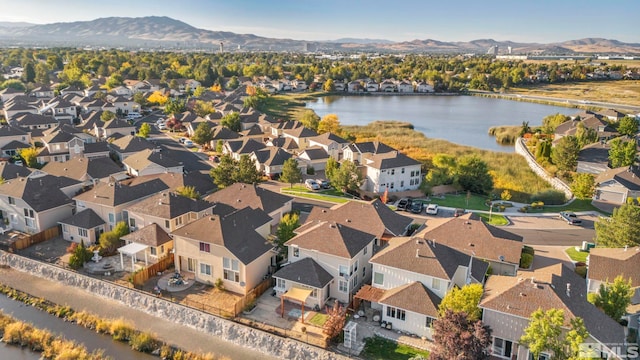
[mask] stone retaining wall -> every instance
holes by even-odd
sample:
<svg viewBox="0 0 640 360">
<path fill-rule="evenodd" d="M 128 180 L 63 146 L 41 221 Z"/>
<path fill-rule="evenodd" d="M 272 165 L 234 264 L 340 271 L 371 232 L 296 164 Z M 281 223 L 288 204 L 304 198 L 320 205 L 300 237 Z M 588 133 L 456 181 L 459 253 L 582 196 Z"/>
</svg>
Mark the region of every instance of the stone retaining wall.
<svg viewBox="0 0 640 360">
<path fill-rule="evenodd" d="M 308 345 L 295 340 L 281 337 L 221 318 L 132 289 L 127 288 L 108 282 L 93 278 L 48 264 L 40 262 L 14 254 L 0 251 L 0 265 L 5 265 L 22 272 L 85 290 L 99 296 L 115 300 L 121 303 L 151 315 L 166 319 L 195 329 L 258 352 L 284 359 L 304 360 L 309 359 L 339 360 L 347 358 L 338 354 Z"/>
<path fill-rule="evenodd" d="M 515 152 L 520 155 L 524 157 L 527 162 L 529 166 L 535 173 L 546 181 L 555 189 L 564 192 L 568 200 L 573 198 L 573 194 L 569 186 L 557 177 L 551 177 L 536 161 L 535 157 L 531 154 L 529 150 L 526 146 L 524 138 L 518 138 L 515 143 Z"/>
</svg>

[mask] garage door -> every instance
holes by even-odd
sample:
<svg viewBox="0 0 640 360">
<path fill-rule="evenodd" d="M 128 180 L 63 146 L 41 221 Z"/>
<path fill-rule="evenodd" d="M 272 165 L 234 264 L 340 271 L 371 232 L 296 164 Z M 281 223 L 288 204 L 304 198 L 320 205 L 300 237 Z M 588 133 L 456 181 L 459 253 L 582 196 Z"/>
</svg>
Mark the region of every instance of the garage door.
<svg viewBox="0 0 640 360">
<path fill-rule="evenodd" d="M 599 194 L 599 200 L 608 202 L 621 204 L 623 201 L 624 195 L 620 193 L 607 191 L 601 191 Z"/>
</svg>

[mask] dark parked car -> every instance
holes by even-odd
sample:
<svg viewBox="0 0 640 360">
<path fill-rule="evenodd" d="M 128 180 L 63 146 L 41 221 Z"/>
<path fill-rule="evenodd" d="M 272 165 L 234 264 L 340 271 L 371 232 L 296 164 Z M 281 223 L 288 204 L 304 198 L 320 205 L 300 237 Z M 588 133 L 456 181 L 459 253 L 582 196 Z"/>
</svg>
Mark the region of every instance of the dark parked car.
<svg viewBox="0 0 640 360">
<path fill-rule="evenodd" d="M 422 213 L 424 205 L 422 202 L 416 201 L 417 202 L 413 202 L 410 208 L 410 212 L 417 214 L 418 214 Z"/>
<path fill-rule="evenodd" d="M 397 210 L 409 211 L 411 207 L 413 202 L 412 199 L 404 198 L 403 198 L 399 200 L 397 206 Z"/>
<path fill-rule="evenodd" d="M 560 217 L 565 220 L 568 224 L 573 225 L 577 225 L 582 223 L 582 220 L 579 219 L 575 213 L 571 212 L 560 212 Z"/>
<path fill-rule="evenodd" d="M 328 180 L 316 179 L 316 181 L 320 186 L 323 189 L 329 189 L 330 187 L 330 182 Z"/>
<path fill-rule="evenodd" d="M 454 212 L 454 217 L 458 217 L 465 214 L 465 210 L 460 208 L 456 208 Z"/>
</svg>

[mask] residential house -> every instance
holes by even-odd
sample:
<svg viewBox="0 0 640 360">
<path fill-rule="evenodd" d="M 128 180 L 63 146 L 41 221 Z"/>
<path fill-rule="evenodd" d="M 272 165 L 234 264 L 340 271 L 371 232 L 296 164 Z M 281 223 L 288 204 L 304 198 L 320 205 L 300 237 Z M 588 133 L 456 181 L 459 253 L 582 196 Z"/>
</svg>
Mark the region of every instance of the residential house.
<svg viewBox="0 0 640 360">
<path fill-rule="evenodd" d="M 126 171 L 116 164 L 113 160 L 108 157 L 99 157 L 91 159 L 80 157 L 64 162 L 48 162 L 41 170 L 46 173 L 51 175 L 70 178 L 78 181 L 85 186 L 91 186 L 100 181 L 108 181 L 110 177 L 120 180 L 127 177 Z"/>
<path fill-rule="evenodd" d="M 485 292 L 479 306 L 483 310 L 482 321 L 492 329 L 492 338 L 491 353 L 496 358 L 522 360 L 531 359 L 531 354 L 526 345 L 520 343 L 520 339 L 528 325 L 532 313 L 538 310 L 560 309 L 564 311 L 564 329 L 569 330 L 571 320 L 578 317 L 582 318 L 589 336 L 584 343 L 596 352 L 596 357 L 609 353 L 611 344 L 625 344 L 625 335 L 623 327 L 587 301 L 586 295 L 587 289 L 584 279 L 563 264 L 557 264 L 530 272 L 518 272 L 517 276 L 491 275 L 485 283 Z M 544 351 L 539 359 L 550 359 L 553 354 Z"/>
<path fill-rule="evenodd" d="M 297 154 L 300 150 L 295 140 L 289 137 L 278 137 L 276 138 L 270 138 L 264 143 L 269 147 L 273 147 L 280 148 L 292 154 Z"/>
<path fill-rule="evenodd" d="M 396 85 L 394 81 L 389 79 L 385 79 L 387 80 L 382 81 L 379 86 L 379 91 L 382 92 L 392 93 L 397 91 Z"/>
<path fill-rule="evenodd" d="M 241 136 L 242 135 L 243 139 L 248 139 L 250 138 L 262 142 L 265 135 L 261 128 L 261 127 L 256 124 L 249 128 L 240 132 Z"/>
<path fill-rule="evenodd" d="M 327 132 L 314 137 L 309 138 L 309 146 L 312 147 L 317 146 L 321 147 L 333 158 L 338 161 L 342 159 L 342 152 L 344 147 L 349 144 L 348 140 L 344 139 L 337 135 L 330 132 Z"/>
<path fill-rule="evenodd" d="M 296 91 L 300 91 L 307 90 L 308 88 L 308 86 L 304 80 L 302 80 L 296 79 L 298 80 L 293 80 L 291 83 L 294 90 Z"/>
<path fill-rule="evenodd" d="M 94 94 L 98 92 L 103 92 L 104 90 L 97 84 L 95 84 L 85 89 L 84 90 L 84 96 L 89 97 L 93 97 Z"/>
<path fill-rule="evenodd" d="M 204 200 L 217 204 L 221 203 L 239 209 L 249 206 L 253 209 L 259 209 L 263 211 L 271 217 L 271 224 L 274 228 L 280 221 L 284 214 L 291 212 L 292 208 L 293 198 L 283 194 L 277 193 L 255 185 L 240 183 L 239 182 L 211 194 L 205 197 Z"/>
<path fill-rule="evenodd" d="M 347 91 L 351 93 L 361 92 L 364 91 L 364 87 L 362 86 L 362 82 L 359 80 L 355 80 L 350 82 L 347 84 Z"/>
<path fill-rule="evenodd" d="M 257 141 L 253 139 L 240 139 L 238 140 L 229 140 L 224 143 L 223 148 L 223 154 L 228 154 L 235 160 L 240 160 L 241 156 L 244 155 L 250 156 L 254 152 L 266 148 L 266 145 L 264 143 Z"/>
<path fill-rule="evenodd" d="M 370 80 L 366 82 L 365 87 L 367 92 L 377 92 L 381 89 L 379 89 L 379 85 L 376 81 L 372 80 Z"/>
<path fill-rule="evenodd" d="M 18 90 L 11 87 L 7 87 L 7 88 L 0 90 L 0 100 L 5 104 L 15 97 L 20 96 L 25 94 L 24 91 Z"/>
<path fill-rule="evenodd" d="M 71 85 L 64 89 L 60 90 L 60 94 L 63 96 L 69 94 L 74 94 L 80 96 L 84 96 L 84 91 L 74 85 Z"/>
<path fill-rule="evenodd" d="M 273 179 L 278 177 L 282 172 L 282 168 L 285 161 L 293 157 L 293 155 L 283 149 L 274 147 L 268 147 L 251 153 L 250 157 L 256 164 L 258 170 L 265 175 Z"/>
<path fill-rule="evenodd" d="M 105 141 L 98 142 L 84 142 L 84 150 L 83 154 L 84 158 L 90 159 L 104 157 L 110 157 L 110 153 L 111 151 L 109 147 L 109 143 Z"/>
<path fill-rule="evenodd" d="M 302 276 L 300 281 L 291 280 L 279 281 L 278 271 L 273 275 L 276 280 L 276 295 L 281 296 L 293 288 L 300 288 L 312 290 L 311 296 L 305 300 L 305 305 L 312 307 L 316 305 L 322 307 L 331 296 L 344 304 L 350 303 L 358 289 L 371 277 L 368 261 L 371 257 L 375 240 L 375 236 L 370 233 L 357 230 L 347 225 L 328 221 L 308 221 L 304 225 L 295 230 L 297 235 L 285 243 L 288 250 L 288 260 L 293 267 L 297 262 L 306 258 L 311 258 L 331 276 L 333 280 L 322 288 L 313 287 L 309 284 L 302 283 Z M 295 268 L 302 273 L 313 269 L 302 269 L 299 265 Z"/>
<path fill-rule="evenodd" d="M 302 126 L 303 127 L 299 127 L 291 129 L 286 129 L 282 131 L 282 136 L 286 138 L 288 137 L 293 139 L 297 143 L 299 148 L 302 150 L 306 149 L 309 145 L 310 139 L 319 135 L 315 130 Z"/>
<path fill-rule="evenodd" d="M 602 116 L 607 118 L 608 120 L 616 122 L 626 116 L 627 115 L 623 113 L 614 109 L 604 109 L 606 110 L 599 111 L 598 114 Z"/>
<path fill-rule="evenodd" d="M 588 257 L 587 290 L 590 293 L 597 293 L 601 285 L 607 285 L 612 283 L 616 277 L 622 276 L 625 281 L 631 281 L 631 287 L 633 291 L 631 302 L 627 309 L 627 316 L 625 316 L 629 328 L 636 329 L 635 335 L 638 336 L 638 329 L 640 325 L 640 271 L 640 247 L 635 247 L 613 248 L 592 248 Z"/>
<path fill-rule="evenodd" d="M 608 170 L 598 175 L 595 180 L 596 185 L 594 199 L 615 204 L 625 204 L 628 198 L 635 199 L 640 196 L 640 171 L 637 166 L 631 166 L 627 167 L 622 167 Z"/>
<path fill-rule="evenodd" d="M 435 91 L 433 86 L 423 81 L 422 81 L 414 83 L 414 84 L 416 92 L 421 93 L 432 93 Z"/>
<path fill-rule="evenodd" d="M 414 91 L 414 87 L 412 83 L 406 80 L 401 80 L 397 85 L 397 89 L 399 93 L 413 93 Z"/>
<path fill-rule="evenodd" d="M 219 125 L 212 128 L 212 139 L 210 145 L 211 149 L 215 149 L 219 141 L 222 141 L 222 144 L 224 144 L 224 141 L 237 139 L 241 136 L 237 132 L 233 131 L 226 127 Z"/>
<path fill-rule="evenodd" d="M 41 114 L 26 113 L 15 117 L 11 122 L 11 126 L 17 126 L 21 128 L 26 131 L 36 132 L 38 130 L 42 131 L 48 129 L 55 127 L 59 124 L 57 120 L 50 116 L 41 115 Z"/>
<path fill-rule="evenodd" d="M 344 91 L 346 90 L 346 86 L 343 80 L 334 80 L 334 89 L 336 92 L 340 91 Z"/>
<path fill-rule="evenodd" d="M 18 115 L 22 115 L 22 113 L 31 113 L 36 114 L 38 113 L 38 109 L 36 105 L 23 101 L 10 101 L 4 103 L 3 111 L 4 111 L 4 118 L 10 121 L 11 120 Z"/>
<path fill-rule="evenodd" d="M 112 89 L 111 89 L 110 93 L 119 96 L 128 97 L 132 95 L 132 90 L 127 87 L 123 86 L 119 86 Z"/>
<path fill-rule="evenodd" d="M 393 329 L 407 332 L 432 339 L 431 324 L 438 316 L 438 307 L 441 299 L 455 286 L 460 287 L 472 283 L 483 283 L 489 265 L 485 262 L 447 246 L 418 238 L 403 237 L 391 239 L 388 246 L 373 256 L 369 261 L 372 266 L 372 286 L 366 285 L 356 295 L 356 301 L 362 300 L 370 302 L 371 308 L 381 310 L 381 320 L 392 324 Z"/>
<path fill-rule="evenodd" d="M 90 190 L 75 196 L 73 199 L 76 203 L 77 212 L 86 209 L 91 209 L 103 219 L 107 225 L 107 230 L 110 231 L 119 222 L 124 221 L 128 223 L 128 215 L 127 208 L 137 202 L 162 191 L 166 191 L 168 187 L 165 183 L 157 179 L 152 179 L 143 183 L 139 183 L 135 185 L 128 185 L 121 182 L 112 181 L 106 182 L 99 182 Z"/>
<path fill-rule="evenodd" d="M 105 232 L 105 221 L 97 215 L 92 209 L 86 209 L 76 213 L 65 219 L 58 221 L 62 228 L 62 235 L 65 240 L 78 243 L 84 242 L 85 245 L 98 244 L 100 235 Z"/>
<path fill-rule="evenodd" d="M 458 217 L 451 218 L 438 226 L 427 228 L 420 233 L 420 237 L 431 242 L 448 246 L 468 255 L 472 255 L 489 263 L 494 274 L 515 276 L 519 266 L 523 245 L 521 236 L 493 226 L 486 223 L 469 213 Z"/>
<path fill-rule="evenodd" d="M 271 137 L 275 138 L 280 137 L 283 135 L 284 131 L 291 130 L 305 126 L 300 122 L 296 120 L 295 120 L 293 121 L 284 121 L 273 123 L 271 125 Z"/>
<path fill-rule="evenodd" d="M 19 165 L 6 161 L 0 161 L 0 177 L 6 181 L 9 180 L 14 179 L 18 177 L 27 177 L 32 171 L 27 167 Z"/>
<path fill-rule="evenodd" d="M 380 142 L 372 142 L 354 143 L 350 145 L 343 150 L 343 155 L 345 160 L 349 160 L 364 167 L 365 180 L 361 187 L 362 190 L 378 193 L 382 193 L 388 189 L 390 192 L 401 191 L 415 190 L 419 188 L 422 179 L 421 172 L 421 163 Z"/>
<path fill-rule="evenodd" d="M 306 168 L 312 168 L 315 170 L 320 170 L 324 171 L 326 166 L 327 161 L 329 157 L 328 153 L 322 147 L 316 146 L 308 147 L 304 150 L 298 155 L 299 162 L 306 162 Z"/>
<path fill-rule="evenodd" d="M 580 173 L 588 173 L 597 175 L 610 169 L 608 165 L 609 161 L 609 155 L 610 145 L 606 142 L 602 141 L 591 144 L 585 146 L 579 151 L 578 155 L 577 172 Z"/>
<path fill-rule="evenodd" d="M 80 123 L 77 127 L 82 130 L 91 133 L 95 135 L 95 125 L 98 124 L 100 128 L 103 122 L 101 119 L 102 113 L 102 109 L 97 111 L 92 111 L 86 114 L 80 114 Z"/>
<path fill-rule="evenodd" d="M 212 192 L 217 189 L 216 185 L 211 181 L 211 177 L 207 174 L 195 171 L 193 171 L 186 174 L 175 173 L 173 172 L 140 176 L 128 179 L 121 183 L 131 186 L 135 186 L 156 179 L 164 183 L 168 189 L 174 191 L 182 187 L 193 187 L 198 194 L 204 196 Z"/>
<path fill-rule="evenodd" d="M 569 136 L 575 136 L 580 126 L 587 131 L 595 132 L 598 141 L 608 140 L 618 135 L 617 131 L 609 125 L 607 121 L 601 119 L 599 116 L 592 115 L 584 118 L 568 120 L 557 127 L 554 132 L 554 143 L 557 143 L 562 137 Z"/>
<path fill-rule="evenodd" d="M 26 177 L 18 177 L 0 184 L 0 209 L 3 219 L 8 219 L 11 227 L 16 230 L 27 233 L 37 233 L 57 225 L 58 221 L 73 215 L 73 203 L 69 196 L 80 189 L 79 183 L 71 179 L 47 175 L 41 172 L 33 172 Z"/>
<path fill-rule="evenodd" d="M 98 139 L 106 139 L 115 135 L 118 134 L 125 136 L 129 135 L 133 135 L 137 132 L 135 126 L 124 120 L 117 119 L 113 119 L 102 123 L 95 123 L 94 128 L 94 133 Z"/>
<path fill-rule="evenodd" d="M 271 219 L 263 210 L 246 207 L 225 216 L 214 214 L 200 218 L 172 232 L 174 240 L 175 266 L 179 271 L 194 273 L 196 281 L 213 285 L 218 279 L 222 279 L 225 290 L 244 295 L 248 293 L 258 285 L 274 270 L 276 252 L 266 239 L 269 233 L 269 226 Z"/>
<path fill-rule="evenodd" d="M 144 252 L 145 261 L 149 261 L 154 263 L 168 256 L 173 249 L 173 240 L 169 234 L 161 227 L 157 223 L 152 223 L 139 229 L 134 230 L 121 238 L 125 243 L 127 245 L 134 244 L 138 245 L 137 249 L 143 249 L 135 253 L 136 259 L 139 252 Z"/>
<path fill-rule="evenodd" d="M 30 147 L 31 139 L 30 133 L 19 128 L 13 126 L 5 125 L 0 127 L 0 149 L 3 149 L 4 154 L 8 156 L 13 150 L 14 154 L 16 150 L 26 144 Z"/>
<path fill-rule="evenodd" d="M 108 144 L 109 146 L 116 155 L 119 161 L 122 162 L 128 157 L 135 154 L 145 150 L 152 150 L 156 149 L 156 145 L 152 143 L 148 140 L 142 137 L 131 135 L 128 135 L 117 138 Z"/>
<path fill-rule="evenodd" d="M 184 171 L 182 162 L 174 159 L 160 151 L 150 150 L 148 149 L 129 156 L 123 160 L 123 164 L 127 172 L 133 176 L 151 175 L 152 174 L 172 172 L 177 173 L 183 173 Z"/>
<path fill-rule="evenodd" d="M 44 85 L 37 87 L 30 91 L 29 95 L 40 99 L 49 99 L 54 97 L 54 92 L 53 90 L 50 86 Z"/>
<path fill-rule="evenodd" d="M 68 123 L 72 123 L 70 122 L 77 117 L 77 109 L 75 105 L 69 101 L 62 98 L 52 98 L 49 102 L 40 107 L 39 112 L 42 113 L 46 113 L 51 112 L 54 118 L 58 121 L 64 121 Z"/>
<path fill-rule="evenodd" d="M 183 196 L 171 191 L 163 191 L 128 207 L 129 228 L 133 230 L 140 229 L 154 223 L 157 224 L 167 232 L 171 232 L 208 214 L 212 214 L 215 204 L 209 202 L 204 200 L 193 199 Z M 225 214 L 230 213 L 236 209 L 230 208 Z M 216 213 L 221 214 L 218 210 Z"/>
<path fill-rule="evenodd" d="M 371 233 L 376 240 L 376 246 L 380 246 L 381 242 L 396 236 L 402 236 L 406 234 L 410 226 L 414 222 L 412 218 L 400 214 L 392 210 L 378 199 L 366 203 L 352 201 L 335 205 L 329 209 L 317 207 L 313 208 L 307 218 L 307 221 L 325 221 L 341 223 L 357 230 Z"/>
<path fill-rule="evenodd" d="M 43 141 L 44 146 L 37 155 L 37 163 L 44 164 L 51 161 L 64 162 L 68 161 L 73 157 L 82 157 L 84 150 L 84 141 L 77 136 L 77 133 L 74 128 L 70 126 L 65 128 L 60 126 L 43 131 L 42 143 Z"/>
</svg>

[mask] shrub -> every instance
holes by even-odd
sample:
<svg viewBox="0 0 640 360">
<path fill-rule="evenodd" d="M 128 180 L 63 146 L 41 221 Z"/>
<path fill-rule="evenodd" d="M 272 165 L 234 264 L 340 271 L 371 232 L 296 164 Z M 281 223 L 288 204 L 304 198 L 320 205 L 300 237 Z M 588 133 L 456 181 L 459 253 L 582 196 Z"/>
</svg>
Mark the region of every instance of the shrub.
<svg viewBox="0 0 640 360">
<path fill-rule="evenodd" d="M 315 169 L 311 166 L 310 165 L 307 169 L 307 175 L 314 175 L 315 173 Z"/>
<path fill-rule="evenodd" d="M 518 212 L 527 213 L 529 210 L 529 206 L 524 206 L 522 207 L 517 210 Z"/>
<path fill-rule="evenodd" d="M 522 253 L 533 255 L 534 255 L 535 250 L 532 247 L 528 246 L 525 245 L 522 250 Z"/>
<path fill-rule="evenodd" d="M 215 282 L 214 286 L 215 286 L 216 289 L 220 291 L 224 291 L 225 289 L 223 280 L 220 278 L 218 278 Z"/>
<path fill-rule="evenodd" d="M 130 323 L 123 319 L 119 319 L 111 322 L 110 326 L 109 331 L 112 336 L 114 340 L 123 341 L 128 341 L 134 333 L 134 328 Z"/>
<path fill-rule="evenodd" d="M 533 261 L 534 256 L 530 254 L 524 253 L 521 255 L 520 264 L 520 268 L 524 268 L 525 269 L 530 267 Z"/>
<path fill-rule="evenodd" d="M 575 272 L 583 278 L 586 278 L 587 268 L 586 266 L 578 266 L 575 268 Z"/>
<path fill-rule="evenodd" d="M 566 198 L 564 193 L 560 191 L 554 190 L 547 190 L 545 191 L 538 192 L 532 195 L 531 199 L 535 202 L 541 202 L 548 205 L 560 205 L 566 203 Z"/>
<path fill-rule="evenodd" d="M 132 335 L 129 341 L 129 343 L 134 351 L 135 350 L 139 352 L 150 353 L 155 350 L 158 346 L 158 342 L 152 334 L 145 332 L 140 332 Z"/>
</svg>

